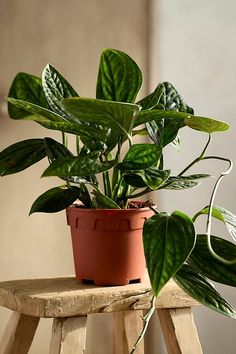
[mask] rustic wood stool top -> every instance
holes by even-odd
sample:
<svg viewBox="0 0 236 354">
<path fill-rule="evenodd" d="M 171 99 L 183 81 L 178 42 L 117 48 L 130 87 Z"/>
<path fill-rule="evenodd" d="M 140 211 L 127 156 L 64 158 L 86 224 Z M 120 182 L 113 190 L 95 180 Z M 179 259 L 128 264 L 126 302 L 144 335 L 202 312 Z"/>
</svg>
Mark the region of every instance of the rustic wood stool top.
<svg viewBox="0 0 236 354">
<path fill-rule="evenodd" d="M 87 314 L 102 313 L 114 312 L 113 319 L 113 354 L 126 354 L 130 353 L 135 342 L 143 327 L 142 311 L 151 307 L 152 292 L 148 278 L 142 283 L 123 286 L 104 287 L 79 283 L 74 277 L 62 277 L 58 278 L 30 279 L 0 282 L 0 305 L 14 311 L 4 332 L 0 346 L 0 354 L 28 354 L 36 330 L 41 317 L 54 318 L 53 323 L 50 347 L 50 354 L 84 354 L 86 346 Z M 173 281 L 169 281 L 162 290 L 156 302 L 156 306 L 165 340 L 168 354 L 203 354 L 191 311 L 191 307 L 199 304 L 178 287 Z M 142 341 L 135 354 L 144 354 L 144 344 Z"/>
<path fill-rule="evenodd" d="M 19 280 L 0 282 L 0 306 L 31 316 L 42 317 L 68 317 L 85 315 L 93 313 L 99 313 L 132 310 L 140 310 L 149 308 L 152 295 L 149 281 L 145 279 L 144 283 L 122 286 L 104 287 L 79 283 L 74 277 L 62 277 L 58 278 L 52 278 Z M 156 308 L 173 308 L 190 307 L 198 304 L 171 280 L 163 289 L 156 302 Z"/>
</svg>

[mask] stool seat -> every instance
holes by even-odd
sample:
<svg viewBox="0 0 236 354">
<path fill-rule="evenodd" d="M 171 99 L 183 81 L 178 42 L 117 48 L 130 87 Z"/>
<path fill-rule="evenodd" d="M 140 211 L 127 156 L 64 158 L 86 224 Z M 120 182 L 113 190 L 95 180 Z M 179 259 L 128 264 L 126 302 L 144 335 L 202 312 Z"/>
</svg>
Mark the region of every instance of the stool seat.
<svg viewBox="0 0 236 354">
<path fill-rule="evenodd" d="M 132 310 L 140 310 L 149 309 L 152 295 L 150 284 L 148 278 L 142 283 L 122 286 L 104 287 L 79 283 L 75 277 L 61 277 L 59 278 L 33 279 L 19 280 L 0 282 L 0 306 L 31 316 L 52 318 L 57 317 L 68 317 L 85 315 L 95 313 L 99 313 Z M 172 281 L 169 281 L 161 292 L 156 302 L 156 308 L 163 308 L 190 307 L 199 304 L 189 296 Z"/>
<path fill-rule="evenodd" d="M 6 307 L 14 312 L 5 331 L 0 347 L 0 354 L 27 354 L 34 336 L 40 318 L 54 318 L 50 350 L 50 354 L 84 354 L 85 346 L 87 315 L 97 313 L 105 313 L 114 312 L 114 354 L 128 354 L 142 329 L 143 323 L 141 316 L 145 310 L 150 308 L 152 293 L 148 277 L 142 283 L 122 286 L 104 287 L 80 283 L 73 276 L 67 277 L 19 280 L 0 282 L 0 306 Z M 172 281 L 169 281 L 162 290 L 156 301 L 156 305 L 167 348 L 169 354 L 202 354 L 201 346 L 198 338 L 191 311 L 191 307 L 198 304 Z M 134 353 L 144 354 L 144 346 L 142 343 Z"/>
</svg>

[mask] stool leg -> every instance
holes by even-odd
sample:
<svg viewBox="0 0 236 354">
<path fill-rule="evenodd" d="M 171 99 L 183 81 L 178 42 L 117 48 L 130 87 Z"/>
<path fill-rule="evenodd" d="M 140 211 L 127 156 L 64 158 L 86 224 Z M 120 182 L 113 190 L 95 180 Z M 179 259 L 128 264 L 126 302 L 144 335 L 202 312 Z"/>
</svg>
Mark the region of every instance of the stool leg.
<svg viewBox="0 0 236 354">
<path fill-rule="evenodd" d="M 51 343 L 50 348 L 50 354 L 84 354 L 85 348 L 86 335 L 87 323 L 87 316 L 79 316 L 81 317 L 59 318 L 55 318 L 53 322 Z"/>
<path fill-rule="evenodd" d="M 39 321 L 39 317 L 33 317 L 22 314 L 18 312 L 13 312 L 3 335 L 2 340 L 0 346 L 0 354 L 27 354 L 29 350 L 34 337 L 35 332 L 37 328 Z"/>
<path fill-rule="evenodd" d="M 198 336 L 196 328 L 194 322 L 192 313 L 191 308 L 179 308 L 177 309 L 161 309 L 157 310 L 166 344 L 167 350 L 169 354 L 203 354 L 200 342 Z"/>
<path fill-rule="evenodd" d="M 143 311 L 138 310 L 134 311 L 115 312 L 113 315 L 113 354 L 129 354 L 134 344 L 141 332 L 143 327 L 143 321 L 141 317 L 143 315 Z M 144 342 L 142 341 L 137 348 L 135 352 L 137 354 L 144 354 Z"/>
</svg>

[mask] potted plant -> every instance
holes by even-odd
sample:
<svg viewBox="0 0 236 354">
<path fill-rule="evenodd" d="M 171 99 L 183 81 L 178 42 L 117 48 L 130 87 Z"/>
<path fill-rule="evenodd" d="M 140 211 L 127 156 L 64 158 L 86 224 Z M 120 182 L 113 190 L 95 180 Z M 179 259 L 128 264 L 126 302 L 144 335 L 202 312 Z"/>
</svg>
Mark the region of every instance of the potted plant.
<svg viewBox="0 0 236 354">
<path fill-rule="evenodd" d="M 123 284 L 129 280 L 142 278 L 142 269 L 144 262 L 142 247 L 132 245 L 133 239 L 142 242 L 142 227 L 144 223 L 143 240 L 146 263 L 154 295 L 157 296 L 164 285 L 172 278 L 189 294 L 203 304 L 223 314 L 235 318 L 236 313 L 229 303 L 212 286 L 208 279 L 231 286 L 236 286 L 236 244 L 211 234 L 211 218 L 217 218 L 225 224 L 231 236 L 235 239 L 236 231 L 236 217 L 226 209 L 214 205 L 214 199 L 217 188 L 224 175 L 230 172 L 233 163 L 225 157 L 207 155 L 207 149 L 214 132 L 221 132 L 228 130 L 228 124 L 211 118 L 195 116 L 192 108 L 186 104 L 173 86 L 169 82 L 160 83 L 152 93 L 137 102 L 136 98 L 142 83 L 142 74 L 136 63 L 125 53 L 112 49 L 105 49 L 101 56 L 96 89 L 96 99 L 82 98 L 53 66 L 49 65 L 43 70 L 42 79 L 25 73 L 19 73 L 13 81 L 8 98 L 9 116 L 14 119 L 33 120 L 45 128 L 62 132 L 62 141 L 59 142 L 51 138 L 25 140 L 9 146 L 0 153 L 0 172 L 2 176 L 22 171 L 46 157 L 50 163 L 42 176 L 58 176 L 64 183 L 40 195 L 32 206 L 30 213 L 39 212 L 55 212 L 66 209 L 68 221 L 71 225 L 75 253 L 80 252 L 77 274 L 79 279 L 93 280 L 93 271 L 102 260 L 106 248 L 111 258 L 101 266 L 109 275 L 107 280 L 99 277 L 97 282 L 101 284 Z M 191 174 L 189 170 L 198 162 L 216 159 L 228 163 L 229 167 L 217 179 L 208 205 L 191 217 L 180 211 L 175 211 L 170 215 L 159 210 L 151 201 L 149 195 L 146 202 L 140 202 L 140 198 L 160 189 L 181 190 L 198 186 L 201 180 L 207 178 L 208 174 Z M 205 133 L 208 138 L 200 154 L 180 172 L 176 175 L 171 175 L 171 166 L 163 157 L 167 145 L 178 146 L 180 129 L 195 129 L 197 134 Z M 194 225 L 195 220 L 202 214 L 207 214 L 207 227 L 206 234 L 198 234 Z M 116 248 L 122 257 L 118 262 L 120 268 L 124 268 L 125 275 L 115 279 L 118 269 L 108 263 L 114 261 Z M 67 143 L 68 133 L 75 138 L 75 151 L 69 150 Z M 132 260 L 137 263 L 141 258 L 141 270 L 127 270 Z M 136 143 L 136 137 L 142 135 L 150 139 L 148 143 Z M 88 261 L 89 266 L 80 264 L 82 258 Z M 91 236 L 88 229 L 99 229 Z M 125 255 L 131 250 L 131 261 Z M 91 267 L 91 255 L 96 261 Z M 133 219 L 137 214 L 142 217 L 138 220 Z M 124 237 L 120 236 L 122 229 L 126 232 Z M 120 249 L 120 243 L 125 245 L 125 250 Z M 107 239 L 112 240 L 111 245 L 107 246 Z M 114 227 L 113 232 L 107 230 L 110 226 Z M 126 215 L 131 213 L 131 221 Z M 131 228 L 131 238 L 127 233 Z M 90 219 L 85 222 L 84 215 Z"/>
</svg>

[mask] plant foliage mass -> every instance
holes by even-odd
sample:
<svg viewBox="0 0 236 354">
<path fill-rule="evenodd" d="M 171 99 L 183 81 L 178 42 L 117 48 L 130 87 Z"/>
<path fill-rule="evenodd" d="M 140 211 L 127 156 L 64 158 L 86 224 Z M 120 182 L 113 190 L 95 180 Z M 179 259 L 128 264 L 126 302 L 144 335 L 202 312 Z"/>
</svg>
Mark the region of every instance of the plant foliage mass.
<svg viewBox="0 0 236 354">
<path fill-rule="evenodd" d="M 160 83 L 153 92 L 141 99 L 137 99 L 142 83 L 142 74 L 137 64 L 125 53 L 112 49 L 105 49 L 101 55 L 96 88 L 96 98 L 82 98 L 63 76 L 51 65 L 46 66 L 40 78 L 24 73 L 19 73 L 15 78 L 10 89 L 8 100 L 9 115 L 13 119 L 34 121 L 47 129 L 62 132 L 60 141 L 48 137 L 24 140 L 9 146 L 0 153 L 0 175 L 4 176 L 22 171 L 46 157 L 49 164 L 41 176 L 57 176 L 60 180 L 60 184 L 40 195 L 31 207 L 30 214 L 37 212 L 56 212 L 64 209 L 79 199 L 86 208 L 127 208 L 130 200 L 161 189 L 183 190 L 198 186 L 209 174 L 194 174 L 188 173 L 191 167 L 201 161 L 218 158 L 228 162 L 225 158 L 205 155 L 213 133 L 228 130 L 228 124 L 211 118 L 195 116 L 192 108 L 186 104 L 176 89 L 168 82 Z M 147 266 L 154 294 L 157 295 L 168 280 L 172 278 L 187 292 L 193 297 L 210 308 L 231 317 L 236 317 L 234 309 L 226 302 L 210 283 L 209 279 L 232 286 L 236 285 L 235 267 L 236 249 L 235 244 L 210 234 L 198 236 L 193 222 L 201 215 L 205 214 L 223 221 L 235 240 L 236 230 L 236 218 L 232 213 L 220 207 L 213 206 L 213 197 L 210 204 L 199 212 L 192 218 L 179 211 L 175 211 L 170 215 L 165 212 L 160 212 L 152 207 L 155 215 L 145 222 L 143 237 Z M 196 134 L 205 133 L 209 138 L 201 154 L 176 175 L 172 174 L 169 161 L 165 161 L 165 150 L 168 145 L 179 146 L 181 129 L 196 129 Z M 72 151 L 67 147 L 68 134 L 75 142 L 75 147 Z M 148 142 L 142 144 L 137 140 L 137 136 L 146 136 Z M 215 258 L 215 251 L 226 263 Z"/>
</svg>

